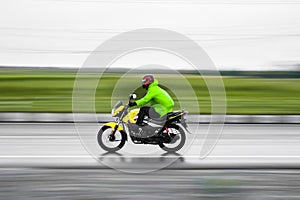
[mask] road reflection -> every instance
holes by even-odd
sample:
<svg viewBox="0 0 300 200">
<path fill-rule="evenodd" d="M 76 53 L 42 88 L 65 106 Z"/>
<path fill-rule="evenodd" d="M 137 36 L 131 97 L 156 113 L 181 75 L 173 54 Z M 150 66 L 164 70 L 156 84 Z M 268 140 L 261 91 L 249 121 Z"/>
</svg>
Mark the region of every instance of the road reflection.
<svg viewBox="0 0 300 200">
<path fill-rule="evenodd" d="M 116 153 L 105 152 L 107 153 L 100 154 L 97 158 L 98 162 L 112 168 L 120 169 L 124 168 L 129 169 L 127 168 L 136 169 L 152 169 L 154 170 L 163 168 L 176 163 L 176 164 L 180 164 L 185 163 L 185 160 L 182 154 L 176 153 L 167 152 L 160 155 L 155 155 L 135 156 L 125 155 L 125 154 L 114 152 Z"/>
</svg>

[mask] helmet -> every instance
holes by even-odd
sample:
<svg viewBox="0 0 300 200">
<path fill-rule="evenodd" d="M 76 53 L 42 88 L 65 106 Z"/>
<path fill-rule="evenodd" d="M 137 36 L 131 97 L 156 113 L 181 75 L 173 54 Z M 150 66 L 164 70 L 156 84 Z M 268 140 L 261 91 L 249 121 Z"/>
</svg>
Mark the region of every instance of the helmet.
<svg viewBox="0 0 300 200">
<path fill-rule="evenodd" d="M 152 75 L 145 75 L 142 79 L 142 84 L 143 88 L 148 88 L 149 85 L 154 82 L 154 76 Z"/>
</svg>

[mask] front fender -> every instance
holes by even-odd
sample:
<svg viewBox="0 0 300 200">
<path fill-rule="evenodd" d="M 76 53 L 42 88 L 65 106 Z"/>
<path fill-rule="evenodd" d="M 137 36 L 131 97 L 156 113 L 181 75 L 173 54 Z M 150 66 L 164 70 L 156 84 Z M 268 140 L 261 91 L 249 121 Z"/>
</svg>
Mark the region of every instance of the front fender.
<svg viewBox="0 0 300 200">
<path fill-rule="evenodd" d="M 111 129 L 114 129 L 117 124 L 116 122 L 109 122 L 103 125 L 106 126 L 113 128 Z M 124 130 L 122 126 L 123 125 L 119 125 L 117 130 L 119 131 L 123 131 Z"/>
</svg>

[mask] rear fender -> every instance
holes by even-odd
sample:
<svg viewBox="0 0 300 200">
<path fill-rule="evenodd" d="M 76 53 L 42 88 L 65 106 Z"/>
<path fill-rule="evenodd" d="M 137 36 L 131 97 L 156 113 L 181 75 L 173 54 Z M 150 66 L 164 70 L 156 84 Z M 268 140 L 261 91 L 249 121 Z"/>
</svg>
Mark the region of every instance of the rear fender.
<svg viewBox="0 0 300 200">
<path fill-rule="evenodd" d="M 181 127 L 184 131 L 190 134 L 192 134 L 192 133 L 188 128 L 186 123 L 182 124 L 183 123 L 178 123 L 177 126 Z"/>
</svg>

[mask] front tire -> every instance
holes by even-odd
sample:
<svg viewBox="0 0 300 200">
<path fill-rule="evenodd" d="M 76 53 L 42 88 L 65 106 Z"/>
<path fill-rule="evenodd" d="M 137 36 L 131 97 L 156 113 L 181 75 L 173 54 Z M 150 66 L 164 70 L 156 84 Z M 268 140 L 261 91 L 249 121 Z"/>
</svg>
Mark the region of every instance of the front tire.
<svg viewBox="0 0 300 200">
<path fill-rule="evenodd" d="M 110 133 L 113 129 L 112 127 L 108 126 L 103 126 L 99 131 L 97 135 L 97 140 L 100 147 L 104 150 L 108 152 L 116 152 L 121 149 L 124 145 L 126 141 L 126 134 L 123 130 L 119 131 L 117 130 L 114 135 L 115 137 L 113 141 L 111 141 L 110 134 Z"/>
<path fill-rule="evenodd" d="M 179 137 L 178 142 L 177 140 L 174 144 L 170 143 L 161 143 L 159 144 L 160 148 L 161 148 L 166 151 L 172 153 L 179 151 L 184 145 L 186 140 L 186 135 L 184 130 L 183 130 L 180 126 L 178 130 L 176 130 Z"/>
</svg>

